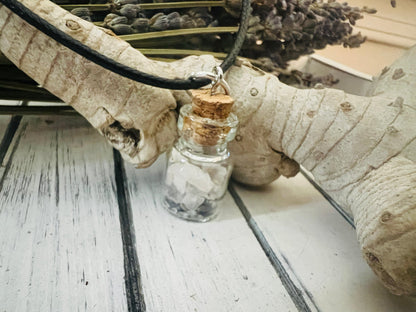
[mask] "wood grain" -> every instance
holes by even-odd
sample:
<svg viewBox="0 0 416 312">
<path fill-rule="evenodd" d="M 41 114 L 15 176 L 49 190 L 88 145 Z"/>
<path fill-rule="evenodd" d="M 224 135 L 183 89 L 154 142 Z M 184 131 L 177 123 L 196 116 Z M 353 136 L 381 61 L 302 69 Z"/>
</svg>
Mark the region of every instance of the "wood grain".
<svg viewBox="0 0 416 312">
<path fill-rule="evenodd" d="M 220 216 L 215 220 L 205 224 L 186 222 L 170 215 L 161 207 L 161 185 L 164 163 L 164 159 L 159 159 L 151 168 L 137 170 L 126 164 L 126 173 L 128 180 L 128 188 L 132 211 L 145 300 L 148 311 L 293 311 L 297 310 L 279 279 L 246 223 L 243 217 L 229 195 L 225 196 Z"/>
<path fill-rule="evenodd" d="M 24 117 L 16 136 L 14 149 L 0 192 L 0 311 L 127 311 L 124 281 L 123 256 L 117 201 L 115 194 L 113 161 L 111 149 L 97 133 L 84 120 L 77 118 L 28 118 Z"/>
<path fill-rule="evenodd" d="M 274 251 L 280 253 L 314 298 L 315 302 L 321 311 L 387 311 L 404 312 L 416 310 L 416 301 L 392 295 L 381 285 L 362 257 L 353 227 L 344 220 L 301 174 L 291 179 L 280 179 L 267 187 L 256 189 L 249 189 L 239 186 L 235 186 L 239 196 L 244 202 L 251 216 L 262 231 L 265 237 Z"/>
</svg>

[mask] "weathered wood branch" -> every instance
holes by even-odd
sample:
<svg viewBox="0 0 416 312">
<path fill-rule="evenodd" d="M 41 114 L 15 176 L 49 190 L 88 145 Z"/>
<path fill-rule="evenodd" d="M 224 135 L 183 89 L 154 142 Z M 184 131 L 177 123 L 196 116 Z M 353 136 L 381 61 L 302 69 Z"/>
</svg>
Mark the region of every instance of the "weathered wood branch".
<svg viewBox="0 0 416 312">
<path fill-rule="evenodd" d="M 234 107 L 241 124 L 238 135 L 232 146 L 235 162 L 234 178 L 246 184 L 265 184 L 281 175 L 291 176 L 297 173 L 299 163 L 312 172 L 320 185 L 340 204 L 351 208 L 356 222 L 358 235 L 365 258 L 387 288 L 396 294 L 416 295 L 416 184 L 416 76 L 415 47 L 410 52 L 378 80 L 374 87 L 374 96 L 361 97 L 330 89 L 299 90 L 281 83 L 277 78 L 245 64 L 234 66 L 226 75 L 236 101 Z M 123 157 L 141 167 L 149 165 L 171 145 L 176 136 L 175 106 L 191 101 L 188 92 L 163 90 L 130 81 L 89 62 L 31 27 L 4 7 L 0 7 L 0 49 L 9 59 L 46 89 L 76 109 L 122 153 Z M 192 72 L 201 70 L 210 71 L 217 62 L 214 58 L 205 56 L 191 57 L 172 63 L 152 62 L 123 41 L 99 28 L 70 14 L 47 0 L 22 0 L 21 2 L 55 26 L 98 51 L 120 62 L 156 75 L 167 77 L 186 77 Z"/>
</svg>

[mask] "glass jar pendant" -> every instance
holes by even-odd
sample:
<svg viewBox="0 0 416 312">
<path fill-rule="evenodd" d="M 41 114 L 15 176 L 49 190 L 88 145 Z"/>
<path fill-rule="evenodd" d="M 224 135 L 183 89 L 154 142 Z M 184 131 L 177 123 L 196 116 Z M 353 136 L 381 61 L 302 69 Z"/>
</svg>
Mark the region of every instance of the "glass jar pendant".
<svg viewBox="0 0 416 312">
<path fill-rule="evenodd" d="M 234 101 L 229 95 L 228 86 L 220 74 L 220 80 L 213 85 L 213 89 L 192 90 L 192 104 L 185 105 L 181 108 L 178 122 L 179 138 L 168 154 L 164 188 L 163 205 L 171 213 L 180 218 L 192 221 L 201 222 L 209 221 L 217 215 L 219 202 L 224 196 L 232 170 L 232 162 L 227 146 L 228 142 L 234 139 L 238 123 L 238 118 L 230 112 Z M 220 93 L 213 93 L 219 85 L 224 88 L 226 94 Z"/>
</svg>

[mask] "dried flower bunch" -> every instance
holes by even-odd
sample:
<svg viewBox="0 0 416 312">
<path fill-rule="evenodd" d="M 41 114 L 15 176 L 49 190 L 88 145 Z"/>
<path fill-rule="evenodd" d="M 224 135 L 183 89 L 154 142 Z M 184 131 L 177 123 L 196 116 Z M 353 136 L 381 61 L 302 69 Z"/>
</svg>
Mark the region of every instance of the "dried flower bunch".
<svg viewBox="0 0 416 312">
<path fill-rule="evenodd" d="M 105 16 L 103 26 L 110 29 L 118 35 L 125 35 L 129 34 L 174 29 L 181 29 L 217 26 L 217 23 L 213 23 L 213 17 L 208 12 L 208 8 L 195 8 L 177 11 L 164 9 L 154 10 L 143 10 L 139 4 L 146 3 L 138 0 L 115 0 L 110 2 L 112 5 L 110 11 L 112 12 Z M 72 9 L 70 13 L 89 21 L 99 21 L 99 17 L 94 18 L 94 14 L 86 7 Z M 89 4 L 108 2 L 96 0 L 97 1 L 90 1 Z M 78 1 L 66 1 L 72 4 Z"/>
<path fill-rule="evenodd" d="M 256 65 L 267 71 L 280 75 L 282 69 L 286 68 L 289 61 L 296 59 L 303 55 L 311 54 L 316 49 L 322 49 L 328 45 L 340 45 L 353 48 L 358 47 L 366 40 L 360 33 L 352 34 L 354 22 L 363 17 L 362 13 L 375 13 L 375 9 L 352 7 L 345 2 L 341 3 L 331 0 L 327 1 L 317 0 L 252 0 L 252 14 L 246 40 L 241 55 L 257 61 Z M 237 25 L 240 12 L 241 0 L 227 0 L 224 7 L 176 9 L 142 10 L 140 0 L 113 0 L 110 13 L 105 16 L 102 26 L 111 29 L 116 35 L 123 35 L 177 29 L 184 29 L 204 27 L 229 26 Z M 233 43 L 233 34 L 227 33 L 191 36 L 175 41 L 165 42 L 164 48 L 189 49 L 218 52 L 226 52 L 230 50 Z M 310 86 L 311 80 L 331 86 L 335 81 L 329 77 L 308 77 L 304 79 L 297 73 L 286 73 L 279 77 L 289 83 L 295 82 L 299 85 Z M 84 19 L 91 21 L 100 21 L 100 16 L 85 7 L 72 9 L 72 13 Z M 65 3 L 102 3 L 107 1 L 94 0 L 88 1 L 72 0 Z M 63 1 L 54 0 L 61 5 Z"/>
<path fill-rule="evenodd" d="M 167 0 L 124 0 L 52 0 L 58 4 L 64 6 L 77 16 L 111 30 L 118 35 L 130 35 L 135 38 L 152 32 L 151 39 L 128 41 L 135 48 L 141 48 L 145 55 L 167 59 L 181 58 L 190 54 L 210 54 L 221 59 L 231 48 L 234 42 L 236 27 L 239 22 L 241 0 L 212 1 L 211 7 L 198 7 L 186 8 L 183 1 L 178 5 Z M 300 87 L 311 87 L 318 83 L 330 87 L 338 81 L 330 76 L 318 76 L 285 70 L 289 61 L 310 53 L 325 46 L 338 44 L 348 47 L 358 47 L 365 39 L 360 34 L 352 35 L 352 27 L 358 19 L 362 18 L 363 13 L 375 13 L 373 9 L 352 7 L 345 3 L 339 3 L 332 0 L 252 0 L 251 19 L 246 41 L 240 55 L 250 59 L 253 64 L 268 72 L 276 74 L 282 82 Z M 45 101 L 58 100 L 45 90 L 39 89 L 34 81 L 19 71 L 0 55 L 0 68 L 2 73 L 13 73 L 0 75 L 0 79 L 10 80 L 16 88 L 13 93 L 9 93 L 9 87 L 0 87 L 0 95 L 6 99 L 24 98 Z M 159 37 L 158 32 L 165 30 L 175 32 L 188 31 L 185 36 Z M 228 28 L 228 30 L 217 31 L 218 27 Z M 156 4 L 158 9 L 148 7 Z M 200 31 L 204 27 L 204 32 Z"/>
<path fill-rule="evenodd" d="M 164 12 L 151 13 L 149 17 L 145 12 L 140 10 L 140 5 L 130 3 L 121 6 L 115 13 L 110 13 L 105 17 L 103 26 L 109 28 L 118 35 L 123 35 L 135 33 L 140 33 L 152 31 L 160 31 L 172 29 L 180 29 L 204 27 L 215 26 L 215 23 L 212 24 L 213 18 L 208 12 L 207 8 L 196 8 L 187 10 L 186 12 L 181 14 L 176 11 L 165 14 Z M 131 0 L 128 2 L 138 2 L 138 0 Z"/>
<path fill-rule="evenodd" d="M 244 51 L 244 55 L 251 58 L 265 58 L 264 62 L 270 66 L 285 68 L 288 61 L 296 59 L 300 56 L 313 53 L 315 49 L 322 49 L 329 44 L 332 45 L 341 44 L 347 47 L 358 47 L 366 40 L 360 33 L 352 35 L 352 27 L 358 19 L 362 18 L 362 12 L 374 13 L 376 11 L 365 8 L 351 7 L 346 3 L 340 3 L 333 1 L 328 2 L 307 0 L 255 0 L 252 4 L 253 10 Z"/>
</svg>

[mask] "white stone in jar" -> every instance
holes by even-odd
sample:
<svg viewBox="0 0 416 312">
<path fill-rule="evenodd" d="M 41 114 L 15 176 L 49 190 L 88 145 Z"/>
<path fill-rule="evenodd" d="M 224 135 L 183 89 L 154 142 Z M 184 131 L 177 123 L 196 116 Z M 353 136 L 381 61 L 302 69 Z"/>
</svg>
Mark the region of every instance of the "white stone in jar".
<svg viewBox="0 0 416 312">
<path fill-rule="evenodd" d="M 188 184 L 187 185 L 187 189 L 184 195 L 184 196 L 181 197 L 180 202 L 182 208 L 189 210 L 195 210 L 200 206 L 202 205 L 205 200 L 204 196 L 199 195 L 193 187 Z"/>
<path fill-rule="evenodd" d="M 213 189 L 215 185 L 210 176 L 210 175 L 199 167 L 188 162 L 176 162 L 178 163 L 173 163 L 168 167 L 166 175 L 166 184 L 170 185 L 173 184 L 178 191 L 183 194 L 186 192 L 186 184 L 191 185 L 201 192 L 207 194 Z"/>
</svg>

